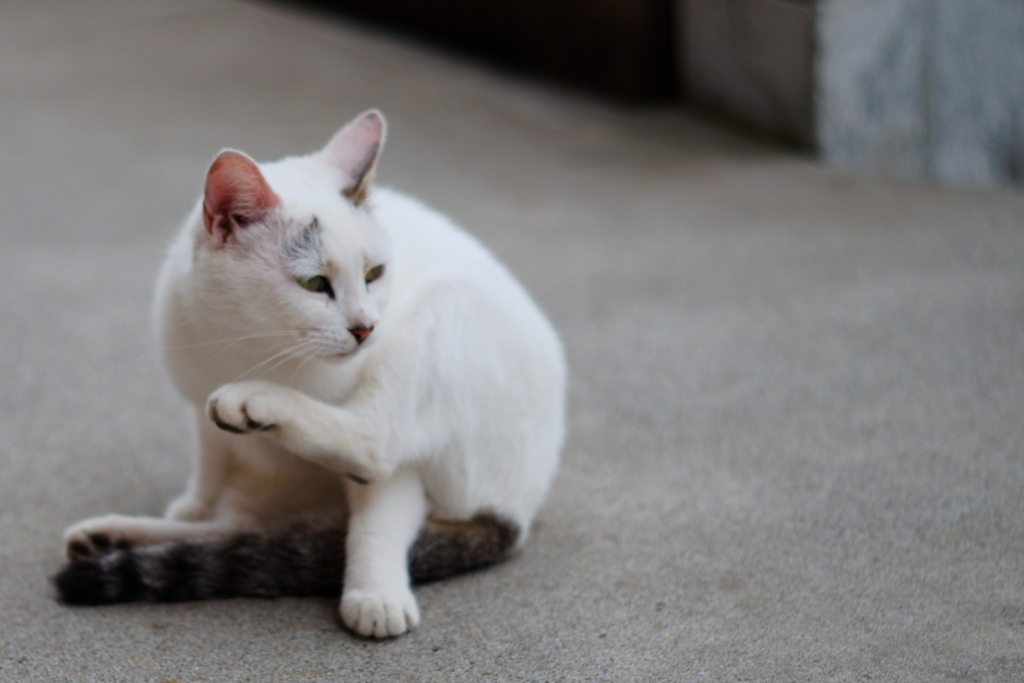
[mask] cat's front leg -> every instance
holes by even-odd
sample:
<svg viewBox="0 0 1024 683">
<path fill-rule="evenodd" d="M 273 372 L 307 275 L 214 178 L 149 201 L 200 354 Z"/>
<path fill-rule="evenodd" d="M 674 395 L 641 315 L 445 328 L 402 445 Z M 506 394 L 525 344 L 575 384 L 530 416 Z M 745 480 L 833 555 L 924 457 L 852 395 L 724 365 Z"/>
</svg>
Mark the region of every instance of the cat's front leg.
<svg viewBox="0 0 1024 683">
<path fill-rule="evenodd" d="M 427 503 L 422 484 L 417 473 L 409 467 L 400 470 L 388 480 L 363 486 L 349 483 L 347 490 L 350 513 L 346 542 L 346 566 L 340 610 L 344 624 L 361 636 L 382 638 L 400 635 L 419 624 L 420 616 L 416 600 L 411 590 L 408 568 L 409 549 L 426 517 Z"/>
<path fill-rule="evenodd" d="M 258 433 L 275 440 L 290 452 L 352 478 L 361 483 L 383 481 L 393 473 L 397 463 L 384 452 L 380 437 L 349 409 L 330 405 L 316 400 L 301 392 L 267 381 L 249 381 L 224 385 L 210 395 L 207 404 L 207 416 L 221 430 L 235 434 Z"/>
</svg>

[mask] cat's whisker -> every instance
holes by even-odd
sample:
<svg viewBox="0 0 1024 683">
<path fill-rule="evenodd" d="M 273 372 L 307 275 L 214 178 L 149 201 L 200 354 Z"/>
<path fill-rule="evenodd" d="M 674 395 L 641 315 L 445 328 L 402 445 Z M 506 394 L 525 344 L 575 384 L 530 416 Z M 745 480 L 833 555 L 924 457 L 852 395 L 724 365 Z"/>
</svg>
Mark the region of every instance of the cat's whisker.
<svg viewBox="0 0 1024 683">
<path fill-rule="evenodd" d="M 293 380 L 305 364 L 314 358 L 315 355 L 309 354 L 296 368 L 293 372 L 290 379 Z"/>
<path fill-rule="evenodd" d="M 257 371 L 261 368 L 290 353 L 294 352 L 297 346 L 305 344 L 305 340 L 304 340 L 295 345 L 292 345 L 272 355 L 268 358 L 253 366 L 240 374 L 231 381 L 234 382 L 238 382 L 248 375 Z"/>
<path fill-rule="evenodd" d="M 243 337 L 236 340 L 218 352 L 213 358 L 218 358 L 239 343 L 247 338 Z M 294 337 L 294 331 L 287 331 L 279 334 L 277 333 L 272 334 L 256 335 L 254 336 L 261 338 L 265 338 L 275 336 L 281 336 Z"/>
<path fill-rule="evenodd" d="M 271 363 L 277 362 L 269 368 L 263 371 L 263 376 L 265 376 L 281 365 L 300 356 L 306 351 L 307 347 L 314 346 L 315 342 L 309 339 L 303 339 L 298 342 L 280 351 L 242 373 L 232 381 L 236 382 L 249 375 L 258 371 Z"/>
<path fill-rule="evenodd" d="M 189 349 L 219 344 L 229 343 L 233 345 L 237 343 L 248 339 L 290 335 L 294 334 L 294 330 L 284 330 L 286 331 L 266 332 L 254 333 L 237 337 L 185 345 L 162 347 L 165 351 Z"/>
<path fill-rule="evenodd" d="M 304 355 L 307 355 L 307 361 L 310 357 L 305 353 L 308 346 L 312 345 L 311 343 L 309 344 L 300 344 L 293 348 L 291 353 L 281 359 L 269 368 L 263 371 L 263 376 L 265 377 L 282 365 L 298 358 Z"/>
</svg>

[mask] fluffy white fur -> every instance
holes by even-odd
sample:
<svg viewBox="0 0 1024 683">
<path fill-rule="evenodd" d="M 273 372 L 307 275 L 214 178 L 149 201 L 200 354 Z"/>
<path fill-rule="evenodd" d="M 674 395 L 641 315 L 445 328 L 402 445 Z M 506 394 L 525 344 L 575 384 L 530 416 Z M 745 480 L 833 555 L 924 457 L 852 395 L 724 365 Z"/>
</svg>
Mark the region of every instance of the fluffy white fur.
<svg viewBox="0 0 1024 683">
<path fill-rule="evenodd" d="M 348 515 L 347 564 L 340 610 L 344 623 L 360 635 L 383 637 L 401 634 L 420 621 L 406 566 L 408 549 L 425 518 L 466 519 L 481 511 L 492 511 L 519 524 L 521 544 L 556 472 L 563 435 L 566 372 L 558 336 L 522 287 L 486 249 L 443 216 L 396 192 L 367 188 L 385 132 L 382 116 L 371 110 L 344 127 L 320 153 L 257 165 L 239 152 L 223 152 L 208 175 L 206 191 L 171 248 L 157 284 L 156 322 L 169 373 L 176 387 L 193 405 L 199 435 L 194 470 L 186 490 L 160 518 L 109 515 L 82 521 L 65 531 L 65 543 L 86 542 L 96 532 L 137 544 L 257 529 L 289 516 L 321 512 Z M 299 285 L 318 275 L 329 278 L 333 296 Z M 366 283 L 367 270 L 383 264 L 383 276 Z M 373 329 L 362 345 L 351 330 Z"/>
</svg>

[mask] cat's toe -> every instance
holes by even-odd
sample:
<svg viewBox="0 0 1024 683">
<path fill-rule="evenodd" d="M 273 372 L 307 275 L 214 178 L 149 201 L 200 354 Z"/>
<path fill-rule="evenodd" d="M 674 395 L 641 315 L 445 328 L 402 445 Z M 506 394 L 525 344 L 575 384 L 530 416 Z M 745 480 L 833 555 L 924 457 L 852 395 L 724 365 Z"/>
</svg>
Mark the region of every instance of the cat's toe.
<svg viewBox="0 0 1024 683">
<path fill-rule="evenodd" d="M 95 532 L 88 535 L 93 547 L 97 551 L 102 554 L 110 551 L 113 546 L 113 542 L 108 534 L 103 532 Z"/>
<path fill-rule="evenodd" d="M 249 391 L 245 383 L 224 385 L 209 397 L 207 404 L 207 415 L 220 429 L 233 433 L 240 434 L 256 431 L 266 431 L 276 426 L 268 397 L 258 392 Z"/>
<path fill-rule="evenodd" d="M 357 634 L 364 637 L 386 638 L 401 635 L 417 625 L 420 619 L 415 597 L 406 589 L 389 593 L 379 593 L 362 591 L 357 589 L 346 590 L 343 595 L 341 605 L 341 616 L 345 625 Z"/>
<path fill-rule="evenodd" d="M 68 561 L 74 562 L 103 556 L 115 549 L 124 548 L 130 546 L 130 541 L 116 530 L 109 528 L 111 519 L 116 516 L 111 516 L 96 518 L 77 523 L 68 528 L 63 535 L 65 555 Z"/>
<path fill-rule="evenodd" d="M 248 420 L 241 409 L 241 405 L 232 405 L 222 397 L 215 394 L 209 398 L 207 405 L 207 413 L 209 418 L 222 430 L 232 433 L 241 434 L 249 431 Z"/>
<path fill-rule="evenodd" d="M 88 543 L 78 539 L 70 540 L 66 545 L 66 550 L 65 554 L 67 559 L 72 562 L 87 559 L 94 556 L 93 549 Z"/>
</svg>

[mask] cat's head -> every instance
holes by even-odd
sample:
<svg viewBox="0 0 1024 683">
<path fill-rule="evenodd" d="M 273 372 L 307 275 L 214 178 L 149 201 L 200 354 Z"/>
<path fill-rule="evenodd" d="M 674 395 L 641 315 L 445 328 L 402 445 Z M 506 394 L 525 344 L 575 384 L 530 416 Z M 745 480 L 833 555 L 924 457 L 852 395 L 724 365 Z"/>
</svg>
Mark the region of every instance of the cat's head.
<svg viewBox="0 0 1024 683">
<path fill-rule="evenodd" d="M 295 357 L 342 358 L 373 341 L 390 292 L 390 247 L 387 236 L 370 214 L 370 183 L 385 138 L 385 122 L 379 111 L 367 111 L 342 128 L 321 151 L 302 157 L 291 157 L 263 165 L 235 150 L 221 151 L 207 173 L 201 220 L 195 219 L 193 273 L 209 311 L 239 334 L 263 335 L 269 347 L 293 345 Z"/>
</svg>

